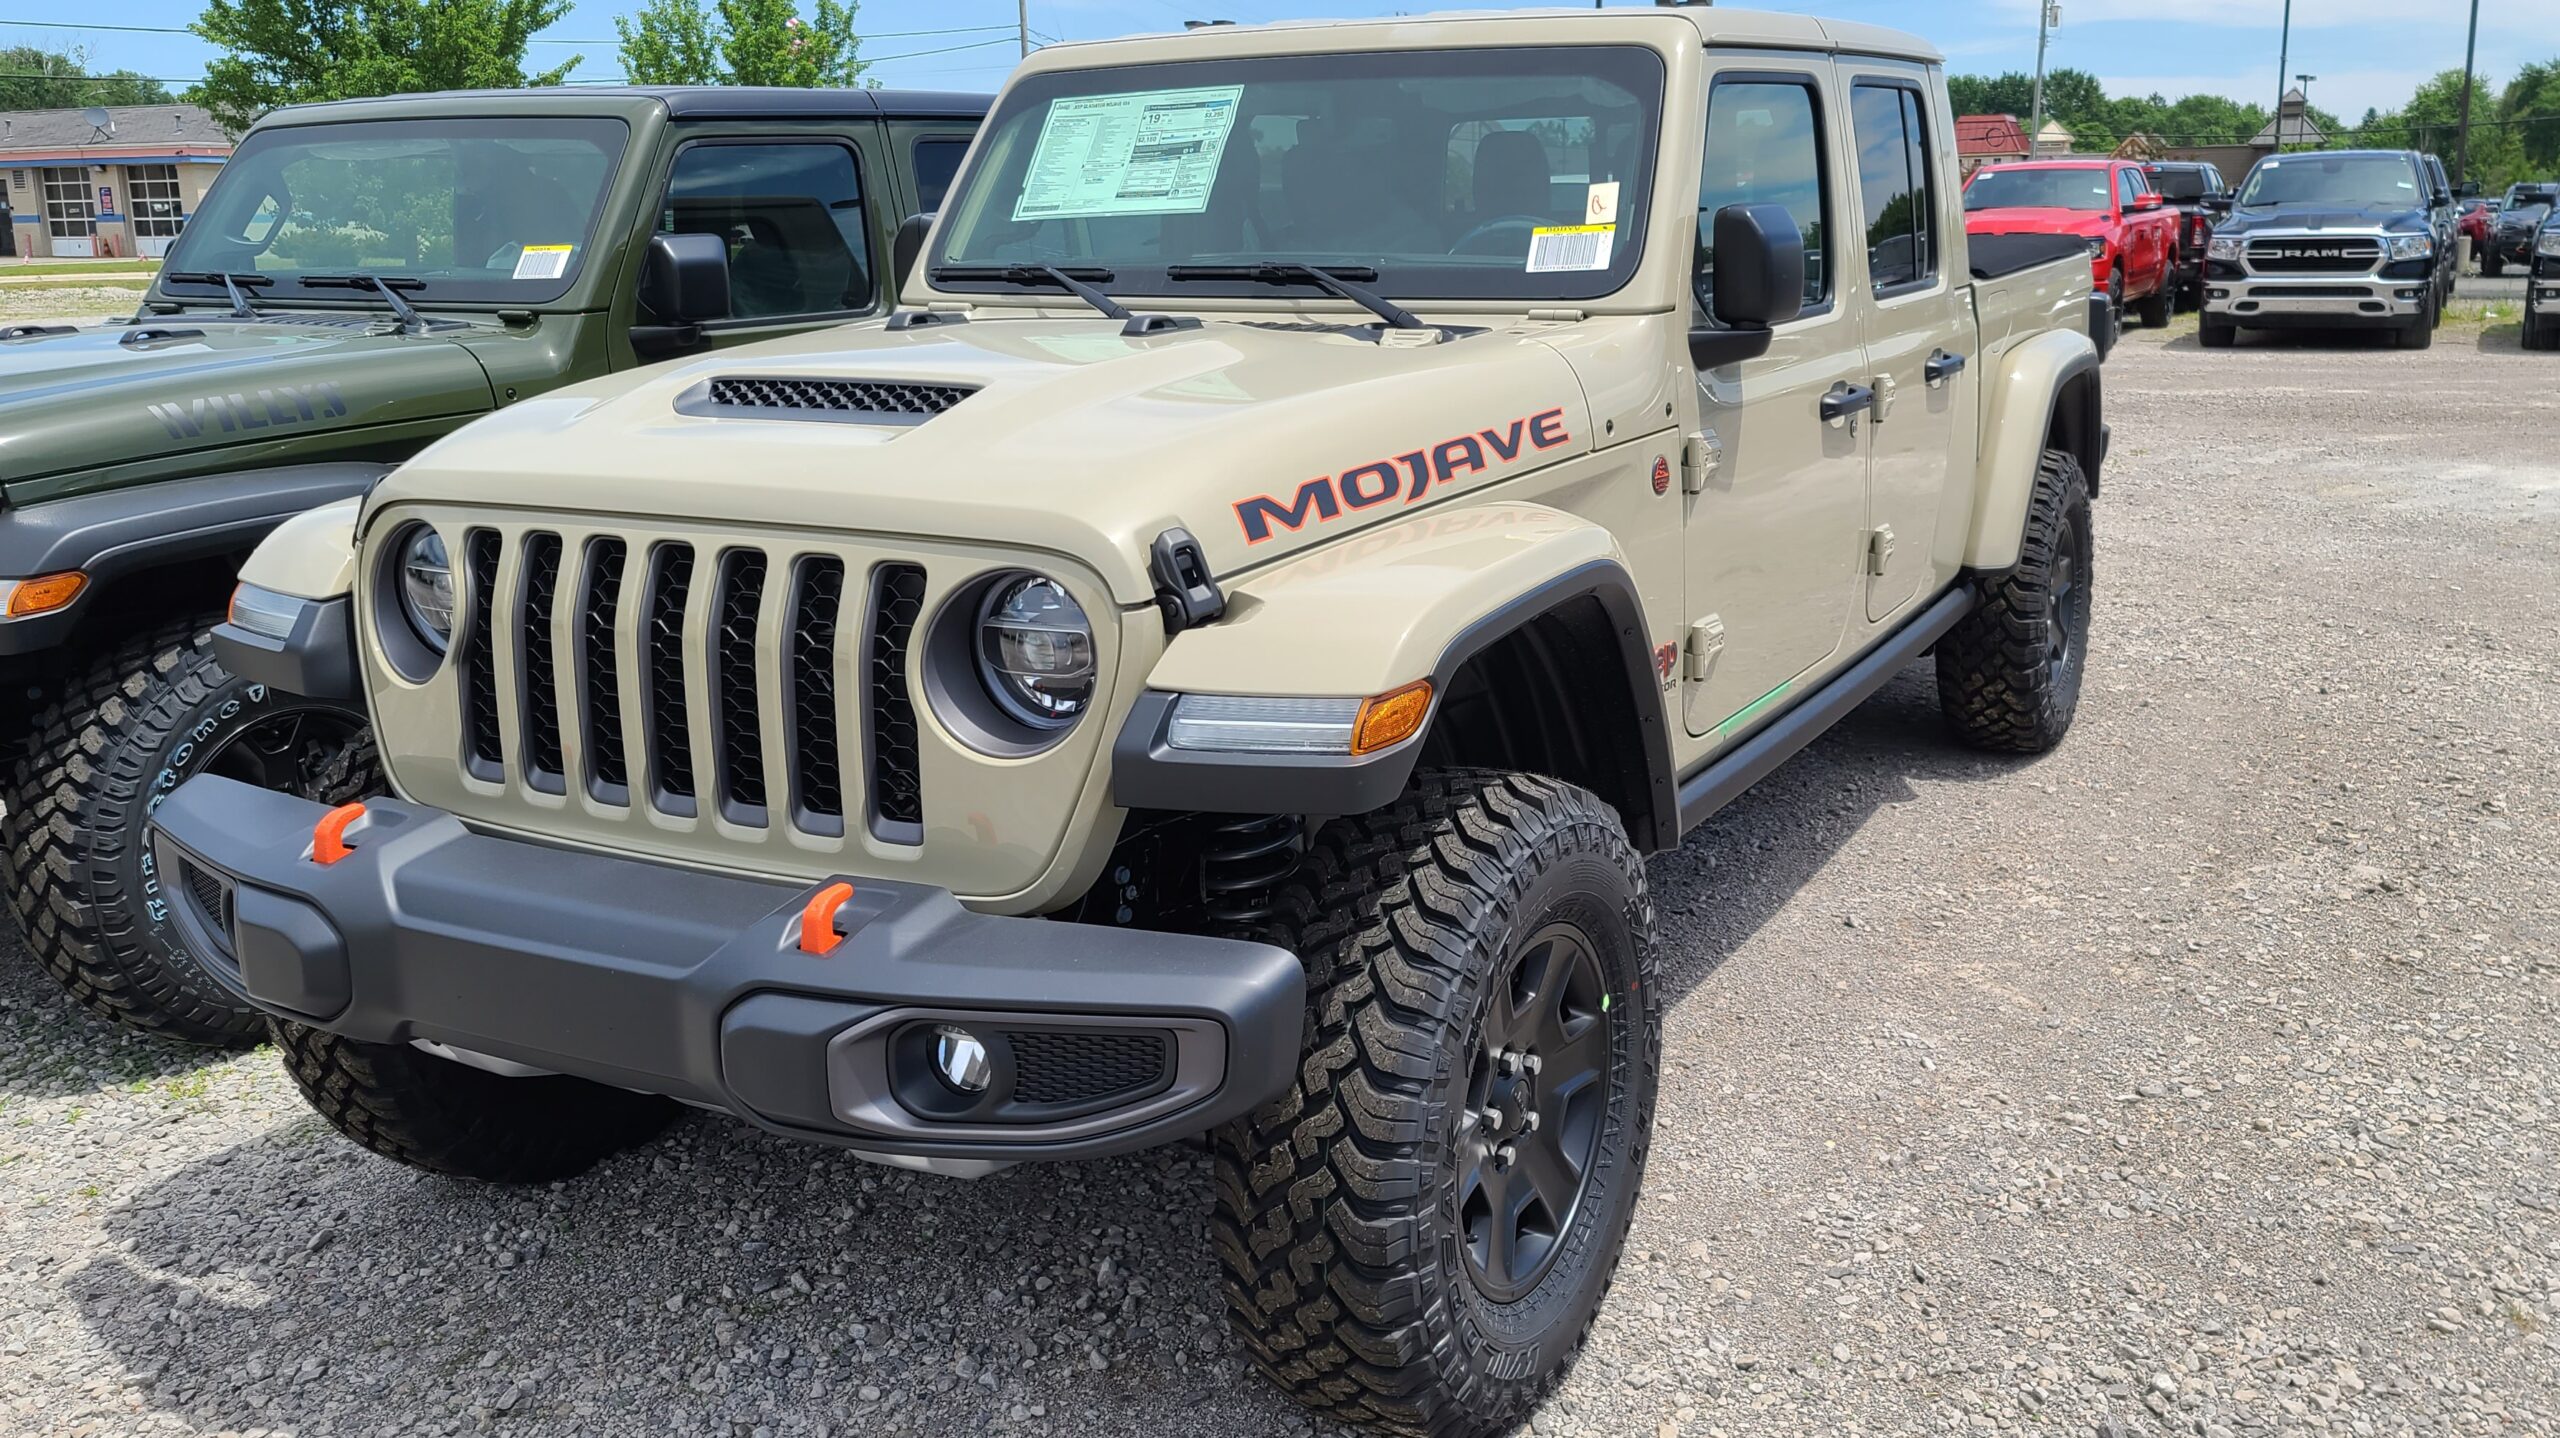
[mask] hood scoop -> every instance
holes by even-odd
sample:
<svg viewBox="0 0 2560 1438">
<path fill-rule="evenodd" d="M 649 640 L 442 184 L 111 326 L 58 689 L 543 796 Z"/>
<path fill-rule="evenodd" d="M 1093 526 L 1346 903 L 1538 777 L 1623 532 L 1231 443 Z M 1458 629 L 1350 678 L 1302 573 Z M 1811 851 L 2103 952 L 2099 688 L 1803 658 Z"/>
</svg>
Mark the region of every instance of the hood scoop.
<svg viewBox="0 0 2560 1438">
<path fill-rule="evenodd" d="M 717 376 L 688 388 L 675 402 L 677 412 L 701 417 L 813 421 L 899 426 L 916 426 L 946 411 L 977 391 L 973 386 L 894 380 L 761 376 Z"/>
</svg>

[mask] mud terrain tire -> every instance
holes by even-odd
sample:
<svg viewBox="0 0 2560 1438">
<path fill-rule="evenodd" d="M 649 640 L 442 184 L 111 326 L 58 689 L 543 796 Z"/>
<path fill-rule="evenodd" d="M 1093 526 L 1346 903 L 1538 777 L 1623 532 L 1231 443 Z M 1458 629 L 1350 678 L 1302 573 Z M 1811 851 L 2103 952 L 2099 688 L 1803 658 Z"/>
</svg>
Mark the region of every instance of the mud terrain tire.
<svg viewBox="0 0 2560 1438">
<path fill-rule="evenodd" d="M 2078 460 L 2064 450 L 2046 450 L 2039 467 L 2018 564 L 2007 573 L 1978 580 L 1981 603 L 1936 646 L 1937 680 L 1942 712 L 1963 740 L 1982 749 L 2021 754 L 2042 753 L 2060 742 L 2071 723 L 2081 688 L 2089 626 L 2093 553 L 2088 482 Z"/>
<path fill-rule="evenodd" d="M 1310 1014 L 1298 1081 L 1278 1100 L 1217 1134 L 1214 1233 L 1231 1319 L 1256 1368 L 1308 1407 L 1376 1431 L 1437 1437 L 1510 1432 L 1576 1356 L 1616 1268 L 1648 1149 L 1661 1045 L 1653 972 L 1654 914 L 1642 867 L 1615 813 L 1589 792 L 1543 777 L 1475 770 L 1425 771 L 1394 806 L 1330 824 L 1315 837 L 1266 937 L 1296 950 L 1310 970 Z M 1560 1216 L 1547 1196 L 1562 1174 L 1573 1178 Z"/>
</svg>

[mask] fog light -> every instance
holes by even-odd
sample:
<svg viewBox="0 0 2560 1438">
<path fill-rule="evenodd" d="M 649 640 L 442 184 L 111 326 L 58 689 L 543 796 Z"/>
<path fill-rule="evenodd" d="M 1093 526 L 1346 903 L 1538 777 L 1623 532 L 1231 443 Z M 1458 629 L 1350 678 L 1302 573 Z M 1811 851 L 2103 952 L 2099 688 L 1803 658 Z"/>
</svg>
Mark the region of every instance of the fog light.
<svg viewBox="0 0 2560 1438">
<path fill-rule="evenodd" d="M 934 1029 L 936 1070 L 941 1080 L 956 1092 L 971 1095 L 984 1093 L 990 1081 L 990 1061 L 985 1045 L 965 1029 L 950 1025 L 939 1025 Z"/>
<path fill-rule="evenodd" d="M 2209 290 L 2209 298 L 2217 300 L 2228 299 L 2230 293 L 2227 289 L 2216 287 Z"/>
</svg>

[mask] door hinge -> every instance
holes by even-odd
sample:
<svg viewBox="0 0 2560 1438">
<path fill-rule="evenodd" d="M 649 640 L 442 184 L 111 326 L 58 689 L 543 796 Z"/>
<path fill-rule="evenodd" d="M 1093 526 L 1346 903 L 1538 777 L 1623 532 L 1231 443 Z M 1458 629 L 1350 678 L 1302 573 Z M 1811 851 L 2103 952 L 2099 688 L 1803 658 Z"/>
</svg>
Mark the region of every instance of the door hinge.
<svg viewBox="0 0 2560 1438">
<path fill-rule="evenodd" d="M 1724 448 L 1716 431 L 1711 428 L 1702 431 L 1684 444 L 1682 455 L 1684 493 L 1695 494 L 1704 492 L 1723 462 Z"/>
<path fill-rule="evenodd" d="M 1691 681 L 1702 681 L 1708 678 L 1725 642 L 1725 628 L 1720 615 L 1710 615 L 1694 623 L 1690 628 L 1685 651 L 1684 676 Z"/>
<path fill-rule="evenodd" d="M 1866 556 L 1866 572 L 1871 576 L 1881 577 L 1887 573 L 1893 555 L 1895 539 L 1890 525 L 1876 527 L 1869 532 Z"/>
<path fill-rule="evenodd" d="M 1890 374 L 1878 374 L 1872 382 L 1876 397 L 1873 412 L 1876 423 L 1882 423 L 1889 415 L 1894 403 L 1897 384 Z"/>
</svg>

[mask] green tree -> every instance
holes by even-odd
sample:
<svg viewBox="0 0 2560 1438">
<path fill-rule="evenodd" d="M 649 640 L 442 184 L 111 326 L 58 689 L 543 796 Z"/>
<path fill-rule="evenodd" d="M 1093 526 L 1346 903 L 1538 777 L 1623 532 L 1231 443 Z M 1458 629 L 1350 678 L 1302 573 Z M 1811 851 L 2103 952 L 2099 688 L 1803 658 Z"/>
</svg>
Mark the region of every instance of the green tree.
<svg viewBox="0 0 2560 1438">
<path fill-rule="evenodd" d="M 227 53 L 205 65 L 205 79 L 187 95 L 231 128 L 242 128 L 271 108 L 294 103 L 462 88 L 492 88 L 559 85 L 583 57 L 528 75 L 523 63 L 532 35 L 569 13 L 572 0 L 212 0 L 191 30 Z"/>
<path fill-rule="evenodd" d="M 2517 144 L 2521 159 L 2534 171 L 2546 176 L 2560 171 L 2560 56 L 2549 60 L 2526 64 L 2506 87 L 2498 105 L 2498 117 Z M 2475 94 L 2475 118 L 2482 99 Z M 2479 138 L 2475 127 L 2474 144 Z"/>
<path fill-rule="evenodd" d="M 854 28 L 858 0 L 816 0 L 813 14 L 804 20 L 795 0 L 648 0 L 635 19 L 615 18 L 624 75 L 638 84 L 730 84 L 806 88 L 858 86 L 865 64 L 858 56 L 859 39 Z"/>
<path fill-rule="evenodd" d="M 89 71 L 86 51 L 54 52 L 28 46 L 0 48 L 0 110 L 68 109 L 95 106 L 165 104 L 174 100 L 172 93 L 157 81 L 122 70 L 99 74 Z"/>
</svg>

